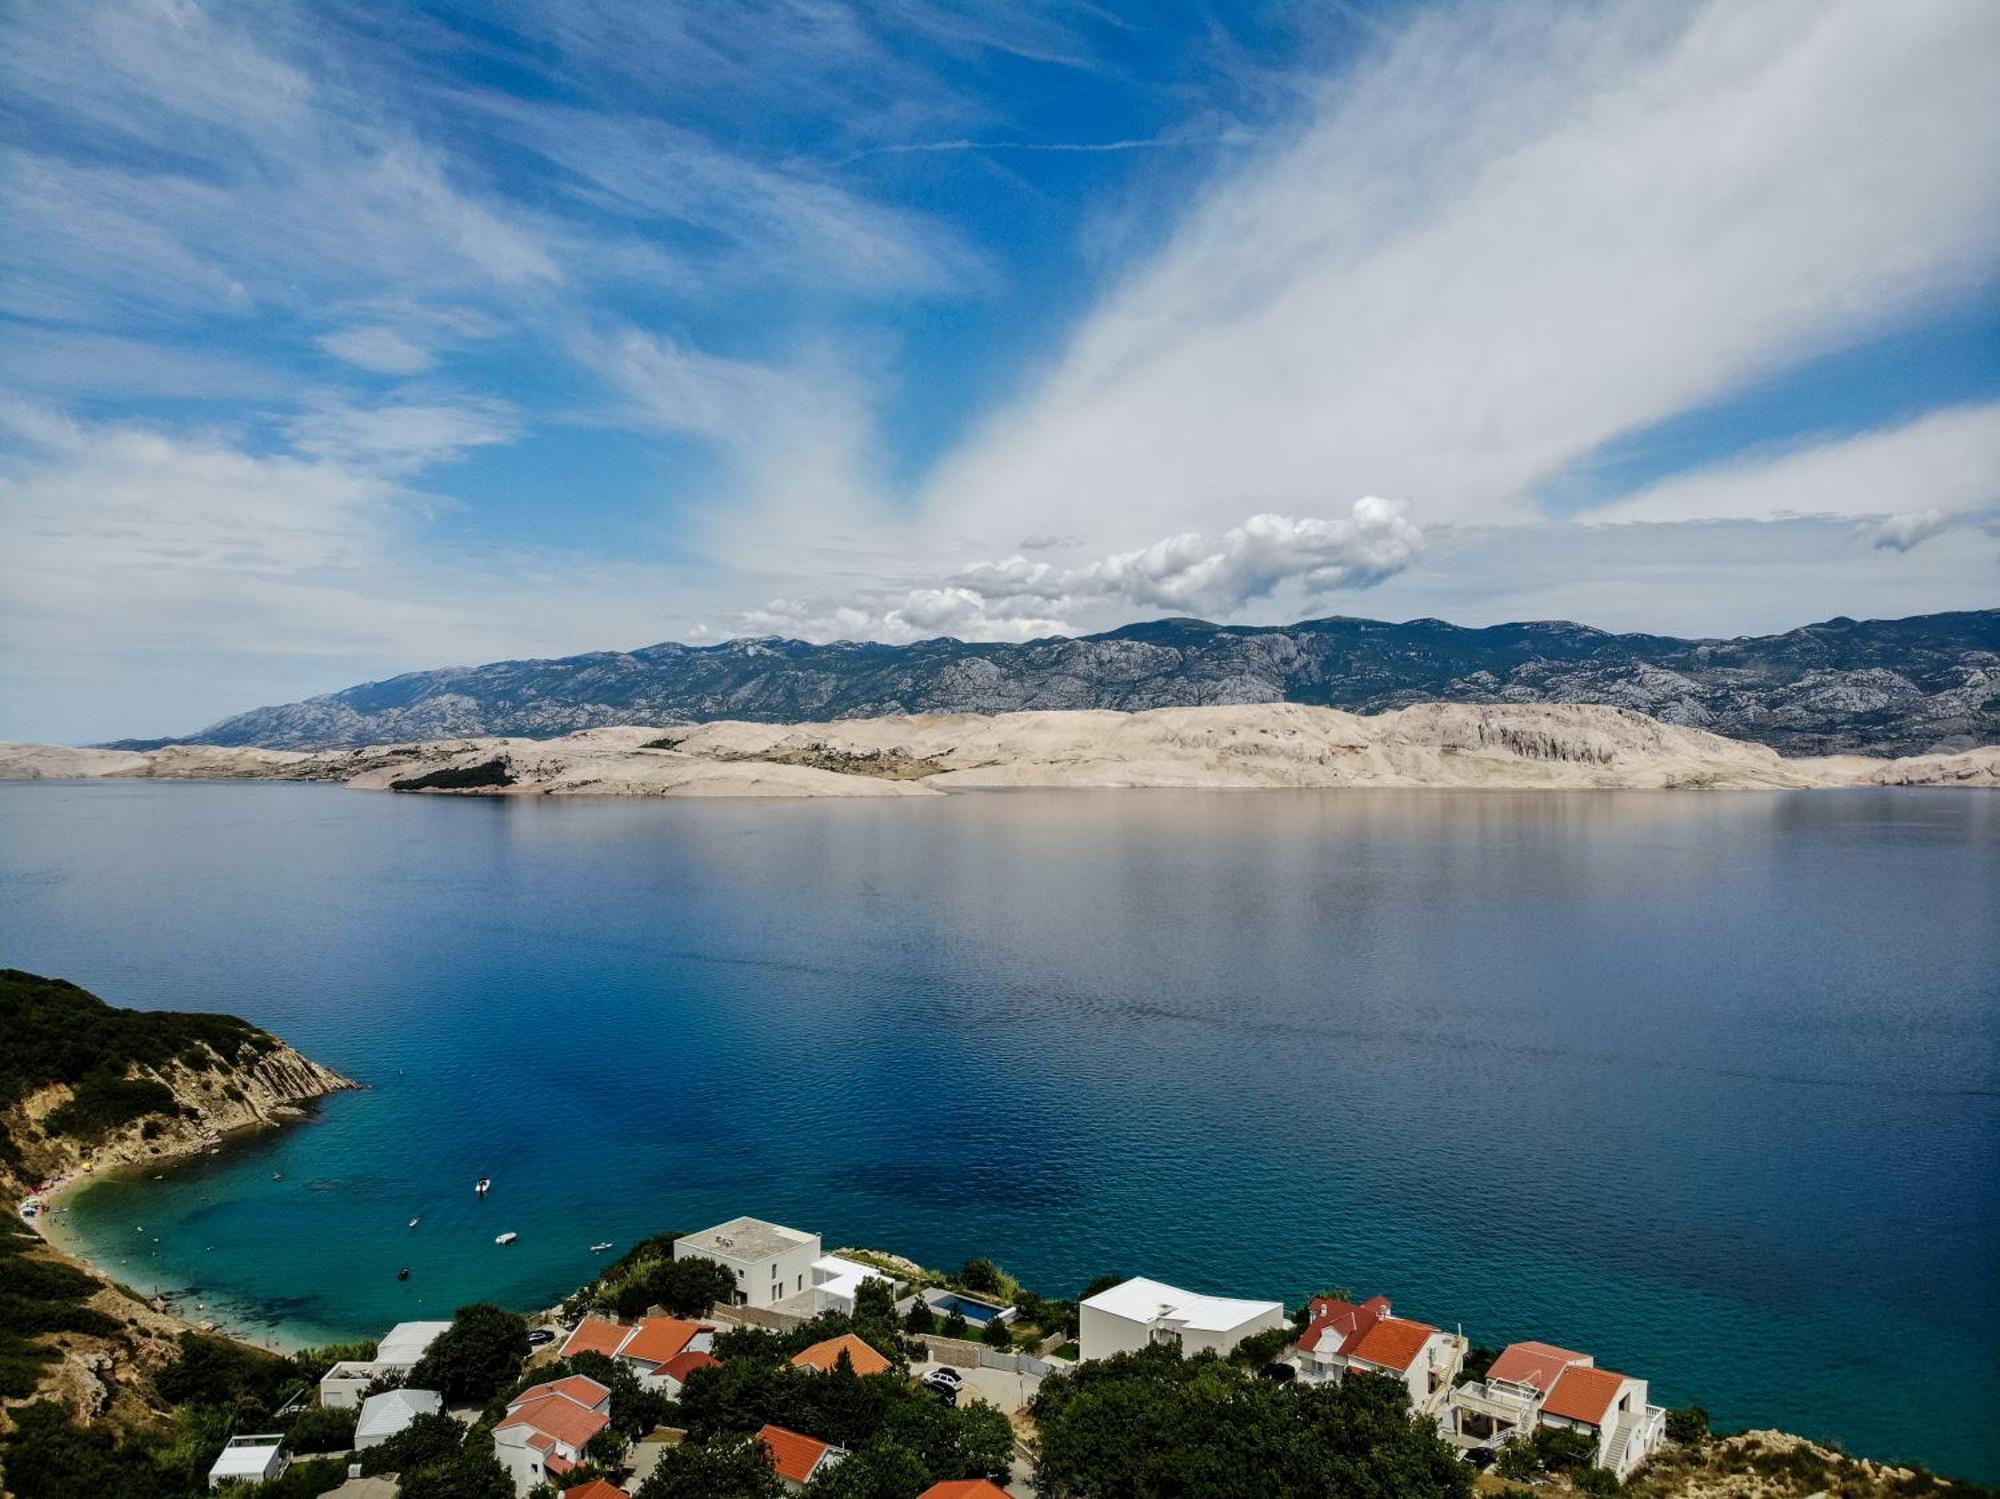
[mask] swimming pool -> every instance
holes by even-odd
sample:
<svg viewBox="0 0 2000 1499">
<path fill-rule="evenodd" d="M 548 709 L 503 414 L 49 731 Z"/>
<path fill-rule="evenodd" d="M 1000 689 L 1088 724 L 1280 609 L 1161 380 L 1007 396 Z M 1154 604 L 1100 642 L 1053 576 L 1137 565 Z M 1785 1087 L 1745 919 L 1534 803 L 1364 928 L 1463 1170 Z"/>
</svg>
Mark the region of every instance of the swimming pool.
<svg viewBox="0 0 2000 1499">
<path fill-rule="evenodd" d="M 982 1326 L 995 1319 L 1006 1320 L 1013 1316 L 1013 1309 L 970 1299 L 950 1291 L 936 1290 L 926 1294 L 926 1300 L 936 1314 L 947 1317 L 956 1312 L 969 1323 Z"/>
</svg>

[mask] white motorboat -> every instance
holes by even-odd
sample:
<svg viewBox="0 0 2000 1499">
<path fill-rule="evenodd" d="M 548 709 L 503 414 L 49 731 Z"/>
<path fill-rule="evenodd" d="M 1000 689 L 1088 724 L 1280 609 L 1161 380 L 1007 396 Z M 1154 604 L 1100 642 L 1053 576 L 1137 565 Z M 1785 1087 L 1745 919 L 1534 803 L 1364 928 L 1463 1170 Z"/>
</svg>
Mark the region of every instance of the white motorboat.
<svg viewBox="0 0 2000 1499">
<path fill-rule="evenodd" d="M 609 1240 L 592 1244 L 589 1251 L 593 1253 L 599 1253 L 612 1249 L 613 1245 Z"/>
<path fill-rule="evenodd" d="M 490 1178 L 481 1177 L 475 1185 L 475 1194 L 482 1197 L 487 1194 L 491 1186 Z"/>
<path fill-rule="evenodd" d="M 496 1236 L 495 1243 L 502 1246 L 511 1244 L 517 1240 L 518 1234 L 512 1231 L 508 1231 Z"/>
</svg>

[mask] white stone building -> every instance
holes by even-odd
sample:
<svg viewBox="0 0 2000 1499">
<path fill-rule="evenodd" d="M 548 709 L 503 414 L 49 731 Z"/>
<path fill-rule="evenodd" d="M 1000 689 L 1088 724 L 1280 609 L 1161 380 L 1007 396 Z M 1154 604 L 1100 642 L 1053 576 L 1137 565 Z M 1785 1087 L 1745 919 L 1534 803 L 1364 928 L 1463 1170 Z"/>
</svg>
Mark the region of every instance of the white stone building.
<svg viewBox="0 0 2000 1499">
<path fill-rule="evenodd" d="M 807 1291 L 813 1284 L 812 1265 L 822 1257 L 820 1236 L 749 1217 L 741 1217 L 674 1241 L 674 1259 L 704 1258 L 719 1262 L 734 1273 L 736 1283 L 733 1304 L 765 1308 Z"/>
<path fill-rule="evenodd" d="M 1122 1352 L 1134 1352 L 1156 1343 L 1176 1343 L 1188 1357 L 1207 1350 L 1224 1356 L 1246 1337 L 1286 1326 L 1287 1319 L 1282 1303 L 1216 1297 L 1190 1292 L 1152 1280 L 1137 1277 L 1082 1301 L 1079 1310 L 1079 1354 L 1083 1360 L 1109 1357 Z"/>
</svg>

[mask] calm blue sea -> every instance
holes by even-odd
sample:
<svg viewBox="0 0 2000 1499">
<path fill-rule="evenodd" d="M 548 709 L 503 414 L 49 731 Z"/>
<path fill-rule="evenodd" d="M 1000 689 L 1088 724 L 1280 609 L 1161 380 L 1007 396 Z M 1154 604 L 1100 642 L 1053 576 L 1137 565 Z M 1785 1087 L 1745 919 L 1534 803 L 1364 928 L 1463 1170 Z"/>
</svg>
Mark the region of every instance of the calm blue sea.
<svg viewBox="0 0 2000 1499">
<path fill-rule="evenodd" d="M 1651 1379 L 1660 1402 L 1704 1401 L 1724 1424 L 1773 1424 L 1993 1481 L 2000 1462 L 2000 798 L 1978 793 L 999 793 L 885 803 L 406 799 L 318 785 L 0 784 L 0 962 L 75 979 L 118 1003 L 238 1012 L 368 1083 L 305 1125 L 182 1170 L 79 1194 L 72 1217 L 96 1255 L 130 1283 L 189 1290 L 218 1314 L 295 1340 L 362 1334 L 478 1298 L 545 1306 L 593 1273 L 589 1245 L 751 1213 L 945 1265 L 984 1253 L 1053 1294 L 1114 1270 L 1291 1301 L 1336 1284 L 1490 1343 L 1542 1336 Z"/>
</svg>

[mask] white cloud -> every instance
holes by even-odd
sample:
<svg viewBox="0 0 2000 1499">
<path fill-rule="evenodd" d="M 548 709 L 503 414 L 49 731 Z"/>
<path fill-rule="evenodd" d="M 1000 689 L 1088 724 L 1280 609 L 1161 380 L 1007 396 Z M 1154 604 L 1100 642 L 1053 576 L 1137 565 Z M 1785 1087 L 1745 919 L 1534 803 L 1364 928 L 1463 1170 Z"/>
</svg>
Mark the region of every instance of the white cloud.
<svg viewBox="0 0 2000 1499">
<path fill-rule="evenodd" d="M 742 616 L 743 627 L 758 633 L 790 633 L 817 639 L 855 637 L 906 640 L 942 634 L 980 640 L 1021 639 L 1075 630 L 1075 620 L 1163 610 L 1226 617 L 1290 584 L 1295 597 L 1316 598 L 1333 589 L 1368 587 L 1408 567 L 1424 547 L 1423 533 L 1408 517 L 1405 503 L 1368 496 L 1355 502 L 1348 516 L 1331 520 L 1255 514 L 1217 538 L 1189 532 L 1075 567 L 1059 567 L 1019 555 L 972 563 L 937 583 L 900 591 L 863 588 L 852 600 L 778 600 Z"/>
<path fill-rule="evenodd" d="M 511 408 L 494 400 L 392 401 L 364 405 L 340 397 L 320 396 L 284 424 L 291 443 L 300 453 L 369 471 L 404 476 L 456 459 L 473 448 L 508 442 L 514 437 L 515 421 Z"/>
<path fill-rule="evenodd" d="M 395 375 L 414 375 L 430 369 L 435 363 L 432 353 L 388 326 L 375 325 L 344 330 L 321 336 L 316 342 L 335 358 L 373 372 Z"/>
<path fill-rule="evenodd" d="M 1587 512 L 1586 520 L 1624 522 L 1698 520 L 1722 518 L 1776 519 L 1805 516 L 1878 517 L 1936 511 L 1940 527 L 1945 517 L 1977 511 L 2000 502 L 2000 402 L 1951 408 L 1886 429 L 1764 452 L 1671 477 L 1636 494 Z M 1885 543 L 1904 551 L 1922 535 L 1904 543 Z M 1886 535 L 1911 530 L 1908 524 Z"/>
<path fill-rule="evenodd" d="M 1208 528 L 1249 508 L 1291 509 L 1326 488 L 1411 494 L 1433 521 L 1531 519 L 1535 485 L 1600 444 L 1953 296 L 1987 275 L 2000 216 L 1989 164 L 2000 151 L 2000 115 L 1987 100 L 2000 55 L 2000 12 L 1982 0 L 1926 0 L 1887 12 L 1869 0 L 1798 0 L 1690 5 L 1631 0 L 1609 6 L 1460 6 L 1418 19 L 1383 53 L 1335 82 L 1317 119 L 1288 147 L 1218 185 L 1161 252 L 1086 319 L 1053 373 L 942 468 L 928 500 L 939 527 L 978 536 L 1084 529 L 1097 547 L 1139 534 Z"/>
<path fill-rule="evenodd" d="M 1859 534 L 1876 549 L 1906 552 L 1949 527 L 1951 519 L 1942 511 L 1933 507 L 1917 511 L 1894 514 L 1863 523 Z"/>
</svg>

